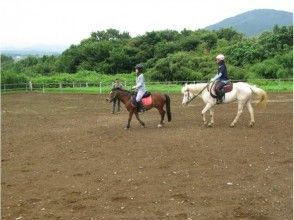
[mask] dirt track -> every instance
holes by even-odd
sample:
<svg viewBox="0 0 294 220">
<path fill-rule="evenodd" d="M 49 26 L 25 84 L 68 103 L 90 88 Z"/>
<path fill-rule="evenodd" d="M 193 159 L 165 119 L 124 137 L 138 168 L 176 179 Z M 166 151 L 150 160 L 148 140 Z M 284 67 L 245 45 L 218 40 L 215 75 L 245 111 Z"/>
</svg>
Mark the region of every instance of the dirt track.
<svg viewBox="0 0 294 220">
<path fill-rule="evenodd" d="M 127 115 L 125 108 L 120 114 L 110 115 L 111 104 L 105 102 L 105 96 L 90 95 L 40 94 L 2 94 L 2 157 L 2 219 L 149 219 L 280 219 L 287 220 L 293 219 L 292 175 L 293 161 L 293 105 L 292 94 L 269 94 L 269 102 L 266 110 L 255 108 L 256 126 L 248 129 L 249 113 L 245 110 L 236 128 L 228 128 L 238 109 L 235 104 L 217 106 L 215 113 L 215 126 L 209 129 L 201 124 L 200 112 L 203 105 L 201 100 L 197 99 L 188 107 L 181 107 L 181 95 L 171 95 L 173 120 L 164 127 L 158 130 L 159 114 L 153 109 L 140 116 L 146 124 L 146 128 L 141 128 L 134 117 L 129 131 L 122 128 L 126 125 Z"/>
</svg>

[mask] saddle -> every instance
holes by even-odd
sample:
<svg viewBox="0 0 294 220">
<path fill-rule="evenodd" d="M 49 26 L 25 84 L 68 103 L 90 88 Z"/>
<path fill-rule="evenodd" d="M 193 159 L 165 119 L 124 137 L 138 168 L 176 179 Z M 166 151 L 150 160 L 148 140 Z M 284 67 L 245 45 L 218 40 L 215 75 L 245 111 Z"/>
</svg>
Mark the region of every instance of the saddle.
<svg viewBox="0 0 294 220">
<path fill-rule="evenodd" d="M 229 82 L 223 86 L 225 87 L 222 88 L 224 92 L 224 93 L 231 92 L 233 88 L 233 83 L 231 81 L 227 81 Z"/>
<path fill-rule="evenodd" d="M 151 92 L 147 91 L 146 91 L 141 100 L 141 102 L 144 107 L 152 104 L 152 99 Z M 136 96 L 137 93 L 135 93 L 133 97 L 133 100 L 135 100 Z"/>
<path fill-rule="evenodd" d="M 219 81 L 215 83 L 210 90 L 210 95 L 214 98 L 220 98 L 218 95 L 218 94 L 222 96 L 221 98 L 222 98 L 225 96 L 225 93 L 231 92 L 233 88 L 233 83 L 230 81 L 229 81 L 225 84 L 224 82 L 220 81 Z M 213 89 L 213 94 L 212 92 Z"/>
<path fill-rule="evenodd" d="M 142 98 L 141 103 L 142 101 L 143 106 L 147 106 L 152 104 L 152 98 L 151 93 L 152 92 L 146 91 Z"/>
<path fill-rule="evenodd" d="M 146 98 L 150 96 L 151 96 L 151 92 L 147 91 L 146 91 L 142 98 Z"/>
</svg>

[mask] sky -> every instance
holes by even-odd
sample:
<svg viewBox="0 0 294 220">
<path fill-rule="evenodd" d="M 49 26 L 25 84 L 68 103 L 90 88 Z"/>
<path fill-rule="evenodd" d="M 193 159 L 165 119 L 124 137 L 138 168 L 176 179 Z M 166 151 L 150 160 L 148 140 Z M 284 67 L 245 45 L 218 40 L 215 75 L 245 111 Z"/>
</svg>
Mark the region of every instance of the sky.
<svg viewBox="0 0 294 220">
<path fill-rule="evenodd" d="M 111 28 L 117 29 L 121 32 L 129 32 L 132 37 L 145 34 L 150 31 L 166 30 L 167 29 L 180 31 L 184 29 L 193 30 L 201 29 L 230 17 L 255 9 L 273 9 L 293 12 L 294 0 L 203 0 L 205 1 L 195 0 L 0 0 L 0 48 L 14 47 L 15 48 L 24 48 L 39 45 L 51 45 L 67 47 L 73 44 L 79 44 L 81 40 L 88 38 L 92 32 L 101 31 Z"/>
</svg>

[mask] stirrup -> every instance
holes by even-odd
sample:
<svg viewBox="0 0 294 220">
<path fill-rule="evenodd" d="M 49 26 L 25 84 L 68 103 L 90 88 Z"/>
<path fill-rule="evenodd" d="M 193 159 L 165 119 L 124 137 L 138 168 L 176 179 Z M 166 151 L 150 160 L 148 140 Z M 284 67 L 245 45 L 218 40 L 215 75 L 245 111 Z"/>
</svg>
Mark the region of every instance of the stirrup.
<svg viewBox="0 0 294 220">
<path fill-rule="evenodd" d="M 144 107 L 140 106 L 138 108 L 137 106 L 137 111 L 140 113 L 144 113 L 146 111 Z"/>
</svg>

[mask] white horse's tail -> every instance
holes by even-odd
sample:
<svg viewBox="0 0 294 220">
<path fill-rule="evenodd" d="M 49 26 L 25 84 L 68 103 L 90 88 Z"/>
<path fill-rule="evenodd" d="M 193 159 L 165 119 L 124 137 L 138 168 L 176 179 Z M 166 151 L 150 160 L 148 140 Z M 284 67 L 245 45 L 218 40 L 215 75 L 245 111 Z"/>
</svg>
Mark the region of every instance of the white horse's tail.
<svg viewBox="0 0 294 220">
<path fill-rule="evenodd" d="M 267 97 L 267 93 L 262 89 L 252 85 L 250 85 L 250 87 L 253 92 L 254 93 L 260 98 L 259 102 L 256 104 L 260 104 L 265 107 L 267 103 L 268 98 Z"/>
</svg>

